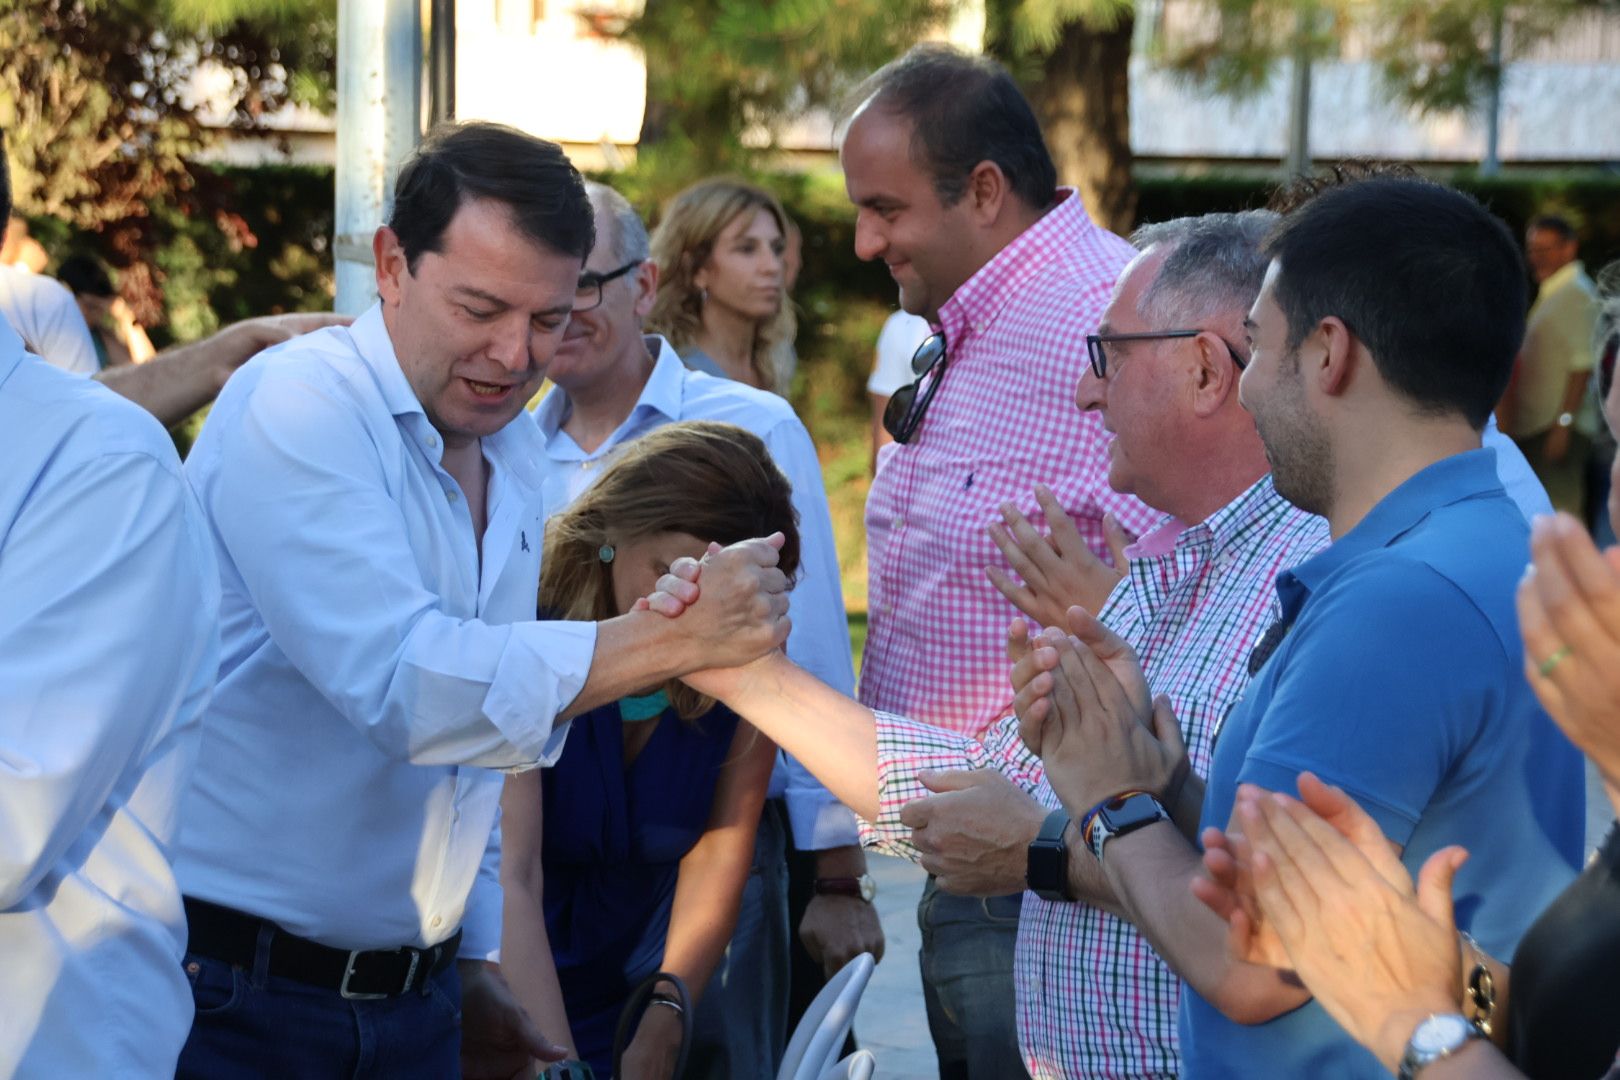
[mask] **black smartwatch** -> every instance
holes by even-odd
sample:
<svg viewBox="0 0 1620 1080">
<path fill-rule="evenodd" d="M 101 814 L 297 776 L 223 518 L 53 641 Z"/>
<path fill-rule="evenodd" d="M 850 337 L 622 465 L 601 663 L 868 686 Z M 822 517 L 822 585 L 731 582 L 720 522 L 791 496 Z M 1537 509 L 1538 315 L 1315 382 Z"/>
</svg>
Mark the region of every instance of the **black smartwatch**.
<svg viewBox="0 0 1620 1080">
<path fill-rule="evenodd" d="M 1027 851 L 1026 882 L 1029 889 L 1045 900 L 1056 902 L 1074 902 L 1076 898 L 1071 890 L 1068 878 L 1068 853 L 1064 840 L 1064 834 L 1070 822 L 1068 813 L 1061 808 L 1051 812 L 1045 819 L 1036 839 L 1029 844 Z"/>
<path fill-rule="evenodd" d="M 1146 793 L 1139 792 L 1105 802 L 1097 808 L 1088 833 L 1085 838 L 1098 860 L 1102 860 L 1104 847 L 1109 840 L 1125 835 L 1157 822 L 1170 820 L 1170 816 L 1157 799 Z"/>
</svg>

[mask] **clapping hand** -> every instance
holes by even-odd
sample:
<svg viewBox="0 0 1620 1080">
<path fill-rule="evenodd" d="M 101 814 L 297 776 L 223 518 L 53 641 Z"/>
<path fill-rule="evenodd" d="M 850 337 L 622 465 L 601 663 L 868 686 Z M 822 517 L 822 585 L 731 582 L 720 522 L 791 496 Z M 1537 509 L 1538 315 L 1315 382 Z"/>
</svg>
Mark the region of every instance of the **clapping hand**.
<svg viewBox="0 0 1620 1080">
<path fill-rule="evenodd" d="M 1545 708 L 1573 742 L 1595 763 L 1612 788 L 1620 787 L 1620 547 L 1600 553 L 1584 528 L 1570 515 L 1537 519 L 1531 537 L 1532 563 L 1518 590 L 1518 609 L 1525 652 L 1525 675 Z"/>
<path fill-rule="evenodd" d="M 1258 912 L 1264 935 L 1281 948 L 1294 971 L 1330 1015 L 1393 1070 L 1412 1031 L 1427 1014 L 1459 1011 L 1461 958 L 1450 893 L 1453 875 L 1467 857 L 1462 848 L 1448 846 L 1427 859 L 1415 885 L 1375 822 L 1343 793 L 1306 773 L 1299 778 L 1304 802 L 1244 785 L 1233 813 L 1248 867 L 1234 882 L 1245 895 L 1227 910 L 1232 925 L 1252 921 L 1251 910 Z M 1331 810 L 1332 821 L 1315 811 L 1307 802 Z M 1209 904 L 1207 884 L 1194 890 Z M 1248 932 L 1251 942 L 1261 925 L 1255 924 Z"/>
<path fill-rule="evenodd" d="M 1103 518 L 1105 536 L 1114 562 L 1112 567 L 1100 560 L 1082 539 L 1075 524 L 1048 488 L 1038 484 L 1034 494 L 1050 528 L 1050 536 L 1042 536 L 1011 501 L 1000 506 L 1003 523 L 991 523 L 987 532 L 1022 582 L 1013 579 L 997 566 L 987 566 L 984 571 L 998 590 L 1024 614 L 1044 626 L 1065 626 L 1067 609 L 1076 606 L 1095 614 L 1124 575 L 1126 547 L 1133 539 L 1111 514 Z"/>
<path fill-rule="evenodd" d="M 1080 817 L 1099 801 L 1132 789 L 1163 793 L 1187 755 L 1181 733 L 1167 698 L 1152 699 L 1135 655 L 1124 642 L 1084 611 L 1074 607 L 1068 614 L 1072 637 L 1048 627 L 1014 666 L 1015 706 L 1024 743 L 1044 761 L 1048 782 L 1072 815 Z"/>
</svg>

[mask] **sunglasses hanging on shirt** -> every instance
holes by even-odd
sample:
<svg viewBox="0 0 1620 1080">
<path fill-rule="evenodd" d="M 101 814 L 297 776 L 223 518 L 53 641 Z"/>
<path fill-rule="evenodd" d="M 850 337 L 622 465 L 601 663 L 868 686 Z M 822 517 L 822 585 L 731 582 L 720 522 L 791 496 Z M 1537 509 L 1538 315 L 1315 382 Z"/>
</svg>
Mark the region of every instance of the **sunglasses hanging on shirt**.
<svg viewBox="0 0 1620 1080">
<path fill-rule="evenodd" d="M 911 361 L 915 381 L 897 390 L 890 399 L 883 416 L 883 426 L 896 443 L 905 444 L 913 438 L 942 380 L 947 365 L 945 337 L 943 331 L 936 331 L 920 344 Z M 925 380 L 929 384 L 923 388 Z"/>
</svg>

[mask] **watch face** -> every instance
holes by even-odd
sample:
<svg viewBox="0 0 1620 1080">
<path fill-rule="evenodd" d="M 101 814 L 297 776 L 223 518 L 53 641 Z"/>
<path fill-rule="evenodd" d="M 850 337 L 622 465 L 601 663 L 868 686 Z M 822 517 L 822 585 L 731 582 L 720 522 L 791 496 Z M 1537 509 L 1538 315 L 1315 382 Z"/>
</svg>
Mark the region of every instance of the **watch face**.
<svg viewBox="0 0 1620 1080">
<path fill-rule="evenodd" d="M 1412 1038 L 1411 1044 L 1414 1051 L 1423 1055 L 1444 1054 L 1454 1049 L 1470 1037 L 1470 1025 L 1464 1017 L 1454 1014 L 1433 1015 L 1419 1025 Z"/>
<path fill-rule="evenodd" d="M 875 896 L 876 890 L 875 880 L 868 874 L 862 874 L 857 879 L 861 900 L 871 902 Z"/>
<path fill-rule="evenodd" d="M 1117 808 L 1105 807 L 1102 813 L 1111 832 L 1118 833 L 1132 826 L 1156 820 L 1160 815 L 1159 806 L 1151 796 L 1143 795 L 1135 795 L 1125 800 L 1124 804 Z"/>
</svg>

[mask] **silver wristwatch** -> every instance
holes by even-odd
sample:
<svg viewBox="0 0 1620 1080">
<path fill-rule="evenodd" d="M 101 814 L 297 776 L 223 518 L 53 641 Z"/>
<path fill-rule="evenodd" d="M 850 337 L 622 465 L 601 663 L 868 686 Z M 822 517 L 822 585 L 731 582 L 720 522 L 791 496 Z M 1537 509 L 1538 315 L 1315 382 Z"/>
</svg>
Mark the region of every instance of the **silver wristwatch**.
<svg viewBox="0 0 1620 1080">
<path fill-rule="evenodd" d="M 1457 1052 L 1471 1040 L 1485 1037 L 1477 1027 L 1460 1014 L 1432 1014 L 1420 1023 L 1407 1044 L 1398 1071 L 1399 1080 L 1414 1080 L 1424 1068 Z"/>
</svg>

